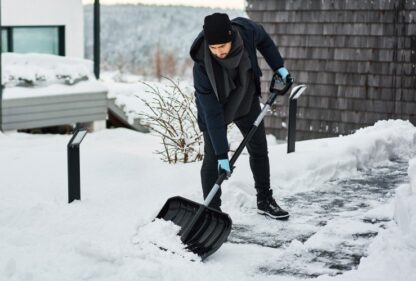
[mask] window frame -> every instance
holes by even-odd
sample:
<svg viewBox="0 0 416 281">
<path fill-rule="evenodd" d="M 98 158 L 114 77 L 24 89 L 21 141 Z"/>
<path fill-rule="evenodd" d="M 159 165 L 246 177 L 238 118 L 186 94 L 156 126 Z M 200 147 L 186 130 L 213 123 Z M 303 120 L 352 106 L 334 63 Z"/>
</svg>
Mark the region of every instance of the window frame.
<svg viewBox="0 0 416 281">
<path fill-rule="evenodd" d="M 2 26 L 1 27 L 1 31 L 6 30 L 7 36 L 7 52 L 14 52 L 13 43 L 13 29 L 16 28 L 58 28 L 58 53 L 57 55 L 61 56 L 65 56 L 66 52 L 65 44 L 66 32 L 65 25 L 14 25 L 12 26 L 6 25 Z M 3 53 L 6 50 L 2 50 Z"/>
</svg>

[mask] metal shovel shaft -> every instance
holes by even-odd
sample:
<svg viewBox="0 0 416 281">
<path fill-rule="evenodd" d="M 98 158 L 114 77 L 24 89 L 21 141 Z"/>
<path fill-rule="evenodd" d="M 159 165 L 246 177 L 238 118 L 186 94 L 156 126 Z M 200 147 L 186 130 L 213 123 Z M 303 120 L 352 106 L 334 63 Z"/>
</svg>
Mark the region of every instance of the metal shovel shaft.
<svg viewBox="0 0 416 281">
<path fill-rule="evenodd" d="M 251 139 L 253 135 L 264 118 L 267 112 L 279 94 L 280 95 L 284 95 L 288 91 L 292 84 L 293 80 L 289 78 L 289 82 L 285 85 L 284 89 L 280 90 L 274 88 L 276 77 L 274 76 L 271 83 L 270 90 L 272 94 L 269 98 L 258 117 L 256 119 L 251 128 L 249 132 L 244 138 L 230 160 L 230 166 L 233 167 L 233 166 L 242 152 L 246 145 Z M 195 225 L 198 221 L 203 213 L 205 207 L 208 207 L 215 195 L 221 187 L 222 182 L 226 179 L 226 173 L 221 173 L 218 178 L 210 192 L 206 198 L 203 205 L 200 206 L 197 212 L 189 224 L 185 227 L 181 233 L 181 239 L 183 242 L 188 241 L 190 235 Z"/>
<path fill-rule="evenodd" d="M 192 230 L 197 222 L 200 218 L 205 208 L 208 207 L 212 199 L 215 195 L 216 193 L 219 189 L 222 183 L 225 179 L 226 178 L 226 174 L 225 173 L 221 173 L 213 187 L 204 202 L 204 204 L 199 207 L 197 212 L 189 224 L 185 227 L 181 233 L 181 239 L 183 242 L 188 241 L 190 235 Z"/>
</svg>

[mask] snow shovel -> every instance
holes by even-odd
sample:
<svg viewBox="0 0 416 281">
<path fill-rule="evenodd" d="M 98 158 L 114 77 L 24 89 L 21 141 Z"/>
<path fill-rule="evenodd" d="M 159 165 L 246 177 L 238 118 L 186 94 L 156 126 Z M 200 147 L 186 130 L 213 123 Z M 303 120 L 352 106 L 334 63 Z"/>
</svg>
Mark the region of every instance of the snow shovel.
<svg viewBox="0 0 416 281">
<path fill-rule="evenodd" d="M 222 183 L 226 178 L 226 172 L 221 172 L 214 185 L 203 204 L 198 203 L 179 196 L 173 197 L 167 200 L 167 201 L 157 216 L 157 218 L 172 222 L 181 227 L 181 229 L 178 234 L 188 250 L 200 256 L 202 260 L 214 253 L 227 239 L 231 231 L 232 222 L 228 214 L 219 211 L 209 207 L 211 201 L 220 188 Z M 269 109 L 277 97 L 286 93 L 293 83 L 293 79 L 289 76 L 285 84 L 281 83 L 281 89 L 275 88 L 276 82 L 279 78 L 275 74 L 271 80 L 270 90 L 271 94 L 265 105 L 249 131 L 233 155 L 230 161 L 230 166 L 232 167 L 261 122 Z"/>
</svg>

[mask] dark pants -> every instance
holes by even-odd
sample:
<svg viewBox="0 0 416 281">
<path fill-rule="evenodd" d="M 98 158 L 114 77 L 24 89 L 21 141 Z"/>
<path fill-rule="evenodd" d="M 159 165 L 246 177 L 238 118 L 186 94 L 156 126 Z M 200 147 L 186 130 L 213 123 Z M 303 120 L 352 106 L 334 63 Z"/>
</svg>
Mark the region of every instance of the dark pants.
<svg viewBox="0 0 416 281">
<path fill-rule="evenodd" d="M 261 122 L 255 133 L 246 146 L 249 154 L 250 164 L 251 170 L 253 174 L 255 185 L 257 192 L 268 190 L 270 187 L 270 171 L 268 153 L 264 122 Z M 204 198 L 206 198 L 216 181 L 218 176 L 218 162 L 208 133 L 203 131 L 204 141 L 204 158 L 201 169 L 201 178 Z M 261 111 L 260 102 L 256 97 L 249 113 L 235 121 L 234 122 L 244 136 L 248 133 L 257 117 Z M 210 207 L 217 208 L 221 207 L 221 188 L 210 203 Z"/>
</svg>

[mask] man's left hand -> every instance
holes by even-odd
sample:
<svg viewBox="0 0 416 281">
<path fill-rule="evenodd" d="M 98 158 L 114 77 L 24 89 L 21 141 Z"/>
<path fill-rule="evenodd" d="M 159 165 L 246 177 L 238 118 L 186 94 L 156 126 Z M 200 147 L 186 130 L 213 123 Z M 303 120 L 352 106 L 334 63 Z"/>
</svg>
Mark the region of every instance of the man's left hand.
<svg viewBox="0 0 416 281">
<path fill-rule="evenodd" d="M 281 67 L 276 71 L 276 75 L 277 73 L 278 77 L 280 77 L 282 82 L 285 83 L 287 83 L 287 78 L 289 77 L 289 73 L 287 69 L 285 67 Z"/>
</svg>

